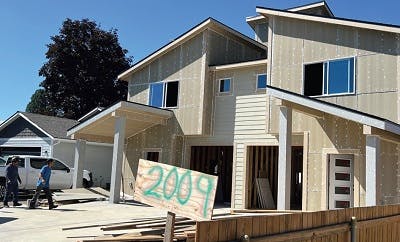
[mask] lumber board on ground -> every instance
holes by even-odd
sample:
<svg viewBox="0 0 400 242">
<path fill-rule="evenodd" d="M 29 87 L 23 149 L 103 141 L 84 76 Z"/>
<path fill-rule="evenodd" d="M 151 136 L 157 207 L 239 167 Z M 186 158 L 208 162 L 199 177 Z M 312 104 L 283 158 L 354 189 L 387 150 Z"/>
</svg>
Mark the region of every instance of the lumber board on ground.
<svg viewBox="0 0 400 242">
<path fill-rule="evenodd" d="M 102 227 L 101 230 L 106 231 L 111 230 L 130 229 L 141 228 L 145 228 L 161 226 L 165 226 L 166 219 L 160 219 L 158 220 L 149 220 L 138 222 L 130 222 L 123 224 L 119 225 Z M 187 218 L 177 218 L 176 221 L 178 222 L 174 223 L 180 225 L 187 224 L 192 224 L 196 223 L 192 220 L 188 220 Z"/>
<path fill-rule="evenodd" d="M 118 236 L 114 237 L 110 236 L 102 238 L 97 238 L 89 240 L 84 240 L 81 242 L 91 242 L 95 241 L 97 242 L 116 241 L 163 241 L 163 236 L 152 235 L 146 236 L 141 236 L 139 237 L 130 235 L 127 235 L 123 236 Z"/>
</svg>

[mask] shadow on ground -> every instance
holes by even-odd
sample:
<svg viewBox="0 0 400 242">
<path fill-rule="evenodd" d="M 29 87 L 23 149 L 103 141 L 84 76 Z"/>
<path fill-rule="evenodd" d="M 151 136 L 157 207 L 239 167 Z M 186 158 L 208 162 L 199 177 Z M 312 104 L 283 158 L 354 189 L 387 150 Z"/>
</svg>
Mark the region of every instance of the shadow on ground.
<svg viewBox="0 0 400 242">
<path fill-rule="evenodd" d="M 17 218 L 7 217 L 0 217 L 0 224 L 6 224 L 4 223 L 10 222 L 16 220 L 17 220 Z"/>
</svg>

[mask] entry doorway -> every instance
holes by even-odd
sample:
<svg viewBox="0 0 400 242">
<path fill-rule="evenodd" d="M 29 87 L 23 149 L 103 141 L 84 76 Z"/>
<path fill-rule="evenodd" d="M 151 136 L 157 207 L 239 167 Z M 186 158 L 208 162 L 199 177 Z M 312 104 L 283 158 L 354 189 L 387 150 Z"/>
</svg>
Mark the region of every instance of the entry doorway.
<svg viewBox="0 0 400 242">
<path fill-rule="evenodd" d="M 192 146 L 191 150 L 190 169 L 212 175 L 218 176 L 218 181 L 215 202 L 220 204 L 225 203 L 231 203 L 232 179 L 233 148 L 233 146 Z"/>
<path fill-rule="evenodd" d="M 354 199 L 354 188 L 353 173 L 354 159 L 354 155 L 344 154 L 329 154 L 329 190 L 328 194 L 329 198 L 329 209 L 333 209 L 346 208 L 353 207 Z"/>
<path fill-rule="evenodd" d="M 277 194 L 278 190 L 278 164 L 279 146 L 248 146 L 247 149 L 247 193 L 247 208 L 252 209 L 257 209 L 262 208 L 260 194 L 257 190 L 257 178 L 267 178 L 273 201 L 276 209 Z M 303 146 L 292 146 L 291 182 L 291 210 L 302 210 L 302 197 L 303 175 Z"/>
</svg>

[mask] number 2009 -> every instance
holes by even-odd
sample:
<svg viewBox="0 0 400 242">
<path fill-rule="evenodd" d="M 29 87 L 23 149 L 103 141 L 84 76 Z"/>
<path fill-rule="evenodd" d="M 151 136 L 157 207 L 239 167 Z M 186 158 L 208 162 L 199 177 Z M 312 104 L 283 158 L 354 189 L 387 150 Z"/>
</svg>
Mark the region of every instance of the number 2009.
<svg viewBox="0 0 400 242">
<path fill-rule="evenodd" d="M 180 178 L 176 167 L 170 170 L 163 181 L 164 171 L 161 166 L 154 166 L 150 168 L 147 174 L 151 175 L 154 173 L 158 173 L 158 177 L 154 184 L 153 184 L 147 189 L 142 193 L 146 196 L 151 196 L 160 199 L 171 200 L 175 194 L 179 204 L 184 205 L 188 202 L 192 194 L 192 181 L 191 170 L 187 170 Z M 211 178 L 201 175 L 197 180 L 195 187 L 200 193 L 204 195 L 203 217 L 207 215 L 207 210 L 209 197 L 213 188 L 213 181 Z M 185 197 L 182 197 L 181 191 L 185 180 L 187 181 L 188 191 Z M 168 183 L 171 179 L 175 180 L 175 184 L 171 191 L 167 191 Z M 207 187 L 205 188 L 201 186 L 201 182 L 205 179 L 207 182 Z M 162 194 L 155 191 L 161 184 L 162 188 Z"/>
</svg>

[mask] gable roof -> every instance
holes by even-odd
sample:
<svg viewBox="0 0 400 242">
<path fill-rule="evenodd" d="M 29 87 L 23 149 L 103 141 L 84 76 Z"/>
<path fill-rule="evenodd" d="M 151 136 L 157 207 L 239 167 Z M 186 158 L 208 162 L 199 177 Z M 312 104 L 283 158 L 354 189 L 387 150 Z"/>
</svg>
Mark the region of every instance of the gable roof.
<svg viewBox="0 0 400 242">
<path fill-rule="evenodd" d="M 241 39 L 250 43 L 262 49 L 266 49 L 267 47 L 261 43 L 258 42 L 241 33 L 222 23 L 210 17 L 200 23 L 179 36 L 175 39 L 147 56 L 141 60 L 137 62 L 130 68 L 122 73 L 118 75 L 118 79 L 126 81 L 128 76 L 129 76 L 146 65 L 150 63 L 155 59 L 161 56 L 166 53 L 170 50 L 191 38 L 206 29 L 215 27 L 220 28 L 236 36 Z"/>
<path fill-rule="evenodd" d="M 320 9 L 323 13 L 318 14 L 314 14 L 320 16 L 324 16 L 324 14 L 329 17 L 334 17 L 333 13 L 326 2 L 324 1 L 318 1 L 320 2 L 316 2 L 291 8 L 286 9 L 286 11 L 293 12 L 307 13 L 310 14 L 317 9 Z M 256 24 L 261 23 L 266 21 L 266 17 L 261 14 L 259 14 L 255 16 L 246 17 L 246 22 L 254 29 Z"/>
<path fill-rule="evenodd" d="M 319 9 L 323 11 L 330 17 L 334 17 L 334 15 L 333 13 L 326 2 L 324 1 L 318 1 L 320 2 L 316 2 L 303 5 L 291 8 L 286 9 L 287 11 L 294 12 L 308 12 L 313 9 Z"/>
<path fill-rule="evenodd" d="M 268 8 L 257 6 L 256 9 L 257 13 L 266 16 L 279 16 L 297 19 L 307 20 L 310 21 L 327 23 L 347 26 L 375 30 L 379 31 L 390 32 L 400 34 L 400 26 L 396 25 L 374 22 L 366 21 L 351 19 L 335 17 L 327 17 L 310 14 L 303 13 L 277 9 L 272 8 Z"/>
<path fill-rule="evenodd" d="M 68 139 L 67 132 L 68 129 L 79 123 L 78 121 L 70 119 L 44 115 L 26 112 L 17 112 L 12 116 L 5 121 L 0 125 L 0 130 L 5 128 L 15 120 L 20 117 L 23 118 L 49 137 L 52 138 L 57 138 Z"/>
</svg>

